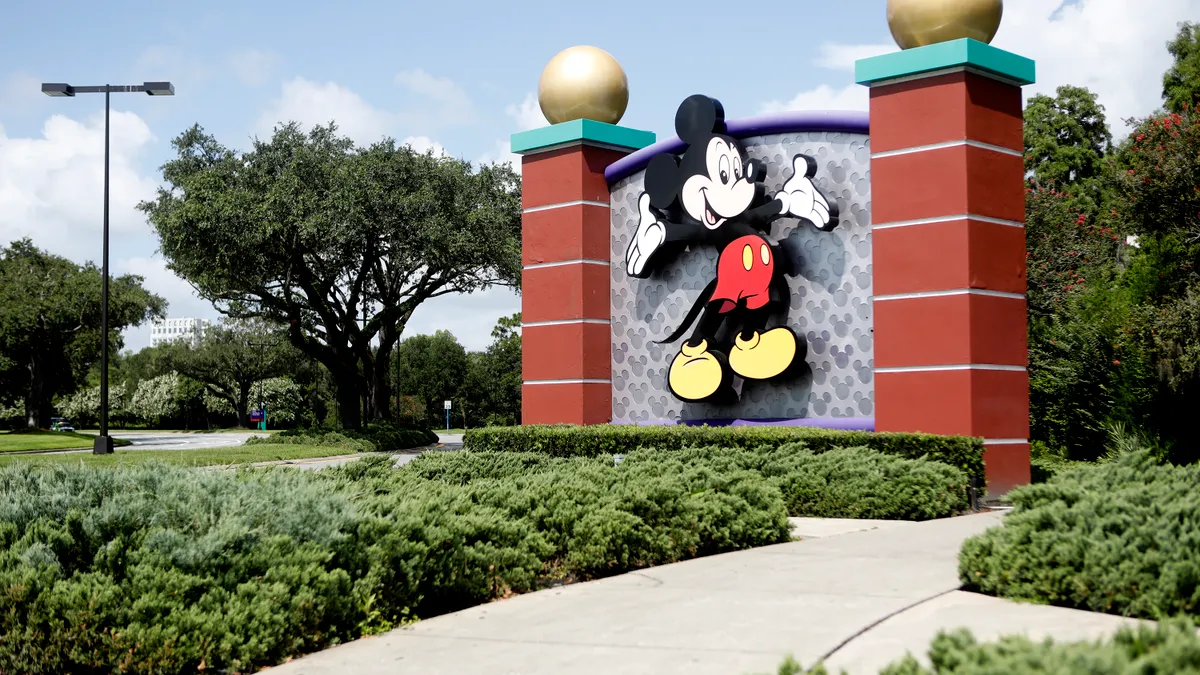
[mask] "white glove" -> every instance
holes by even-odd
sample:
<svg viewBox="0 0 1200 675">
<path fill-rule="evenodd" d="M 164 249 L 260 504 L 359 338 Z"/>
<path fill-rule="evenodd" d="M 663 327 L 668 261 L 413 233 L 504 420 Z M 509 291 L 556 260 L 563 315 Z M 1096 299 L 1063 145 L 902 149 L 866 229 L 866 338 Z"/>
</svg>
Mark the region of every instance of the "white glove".
<svg viewBox="0 0 1200 675">
<path fill-rule="evenodd" d="M 641 274 L 648 259 L 664 242 L 666 233 L 664 224 L 659 221 L 657 216 L 651 211 L 649 193 L 643 193 L 639 199 L 639 224 L 627 250 L 626 259 L 627 273 L 631 276 L 637 276 Z"/>
<path fill-rule="evenodd" d="M 811 180 L 817 169 L 816 161 L 803 154 L 796 156 L 793 161 L 793 175 L 784 184 L 781 191 L 774 196 L 783 203 L 783 214 L 807 220 L 820 229 L 827 229 L 831 219 L 829 202 L 817 189 Z"/>
</svg>

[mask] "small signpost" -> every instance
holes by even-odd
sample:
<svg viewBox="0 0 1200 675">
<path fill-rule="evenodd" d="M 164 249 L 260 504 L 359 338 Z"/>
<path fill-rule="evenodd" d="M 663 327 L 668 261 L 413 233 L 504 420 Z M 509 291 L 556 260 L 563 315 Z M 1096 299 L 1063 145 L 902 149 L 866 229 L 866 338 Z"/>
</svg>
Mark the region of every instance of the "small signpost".
<svg viewBox="0 0 1200 675">
<path fill-rule="evenodd" d="M 448 433 L 450 427 L 450 413 L 452 405 L 450 400 L 444 401 L 444 406 L 446 418 L 446 428 Z"/>
<path fill-rule="evenodd" d="M 258 429 L 264 431 L 266 430 L 266 413 L 265 406 L 260 407 L 262 408 L 249 411 L 249 420 L 251 423 L 255 423 Z"/>
</svg>

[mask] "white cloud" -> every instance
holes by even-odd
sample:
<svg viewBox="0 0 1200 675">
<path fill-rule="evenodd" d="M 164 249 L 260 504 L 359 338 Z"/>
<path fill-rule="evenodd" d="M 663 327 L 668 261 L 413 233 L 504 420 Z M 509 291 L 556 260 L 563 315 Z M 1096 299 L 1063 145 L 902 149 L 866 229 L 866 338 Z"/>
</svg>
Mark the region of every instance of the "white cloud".
<svg viewBox="0 0 1200 675">
<path fill-rule="evenodd" d="M 1176 34 L 1178 21 L 1200 15 L 1200 0 L 1156 0 L 1152 5 L 1124 0 L 1009 0 L 1005 3 L 1004 20 L 992 45 L 1036 60 L 1038 83 L 1025 88 L 1026 96 L 1042 93 L 1053 94 L 1059 85 L 1085 86 L 1097 94 L 1115 135 L 1125 133 L 1124 118 L 1150 114 L 1161 105 L 1161 75 L 1172 63 L 1164 44 Z M 846 76 L 843 86 L 825 84 L 800 93 L 788 102 L 772 101 L 763 106 L 764 112 L 792 109 L 867 109 L 869 99 L 866 87 L 857 86 Z M 818 66 L 851 73 L 854 60 L 899 49 L 890 45 L 825 44 L 814 62 Z"/>
<path fill-rule="evenodd" d="M 274 101 L 261 116 L 258 125 L 258 133 L 268 137 L 277 125 L 291 121 L 297 122 L 307 129 L 334 121 L 341 134 L 350 138 L 360 145 L 367 145 L 379 141 L 391 131 L 397 123 L 397 117 L 389 112 L 375 108 L 355 92 L 333 82 L 319 83 L 298 77 L 283 84 L 280 98 Z"/>
<path fill-rule="evenodd" d="M 404 116 L 410 125 L 431 126 L 461 124 L 471 121 L 474 116 L 474 108 L 469 96 L 460 86 L 450 79 L 437 77 L 421 69 L 413 69 L 398 73 L 395 78 L 396 83 L 406 87 L 417 99 L 417 106 L 410 106 Z"/>
<path fill-rule="evenodd" d="M 542 114 L 536 93 L 528 93 L 521 103 L 507 106 L 506 114 L 516 122 L 516 132 L 525 131 L 548 126 L 548 122 Z M 493 150 L 485 154 L 477 160 L 476 164 L 485 164 L 509 162 L 516 173 L 521 174 L 521 157 L 511 152 L 511 142 L 508 138 L 496 142 Z"/>
<path fill-rule="evenodd" d="M 474 351 L 485 349 L 492 342 L 491 331 L 498 319 L 521 311 L 521 299 L 517 293 L 508 288 L 494 288 L 469 295 L 447 295 L 427 301 L 417 308 L 405 329 L 403 338 L 421 334 L 431 334 L 438 330 L 449 330 L 466 349 Z"/>
<path fill-rule="evenodd" d="M 143 287 L 162 297 L 168 302 L 167 315 L 173 318 L 196 317 L 214 320 L 220 316 L 210 303 L 200 298 L 188 283 L 166 268 L 165 261 L 157 256 L 151 258 L 145 257 L 131 257 L 113 262 L 113 275 L 134 274 L 144 277 Z M 124 331 L 124 348 L 135 351 L 150 345 L 150 325 L 147 323 L 140 326 L 132 327 Z"/>
<path fill-rule="evenodd" d="M 506 113 L 517 122 L 518 131 L 531 130 L 549 125 L 540 108 L 536 94 L 528 93 L 523 101 L 519 104 L 507 106 Z"/>
<path fill-rule="evenodd" d="M 260 85 L 266 82 L 281 60 L 278 54 L 253 48 L 245 48 L 234 51 L 228 58 L 229 66 L 240 82 L 249 85 Z"/>
<path fill-rule="evenodd" d="M 136 75 L 143 81 L 160 81 L 165 80 L 173 82 L 177 88 L 182 84 L 186 91 L 198 89 L 205 85 L 211 78 L 213 71 L 209 64 L 202 59 L 191 56 L 183 47 L 175 46 L 156 45 L 147 47 L 141 51 L 134 64 Z"/>
<path fill-rule="evenodd" d="M 769 101 L 761 106 L 761 113 L 770 113 L 795 110 L 852 110 L 867 111 L 869 106 L 869 93 L 866 88 L 855 84 L 837 89 L 823 84 L 813 89 L 801 92 L 788 101 Z"/>
<path fill-rule="evenodd" d="M 799 93 L 787 101 L 772 100 L 762 104 L 761 113 L 769 113 L 796 110 L 855 110 L 866 111 L 869 106 L 869 91 L 864 87 L 856 84 L 851 77 L 845 86 L 835 87 L 825 83 Z M 821 45 L 819 54 L 814 62 L 817 66 L 841 72 L 853 73 L 856 60 L 898 50 L 894 45 L 878 44 L 859 45 L 826 43 Z"/>
<path fill-rule="evenodd" d="M 1172 61 L 1165 44 L 1176 34 L 1178 21 L 1200 15 L 1200 0 L 1155 0 L 1149 3 L 1126 0 L 1081 0 L 1074 2 L 1035 0 L 1009 0 L 1005 5 L 1004 19 L 993 45 L 1033 59 L 1037 62 L 1037 83 L 1025 89 L 1026 94 L 1053 93 L 1058 86 L 1067 84 L 1087 87 L 1097 94 L 1115 135 L 1125 132 L 1123 118 L 1150 114 L 1161 105 L 1161 77 Z"/>
<path fill-rule="evenodd" d="M 444 146 L 425 136 L 411 136 L 403 139 L 402 144 L 411 146 L 414 151 L 421 153 L 431 150 L 435 156 L 449 156 Z"/>
<path fill-rule="evenodd" d="M 51 116 L 43 126 L 41 138 L 9 138 L 0 126 L 0 241 L 6 243 L 28 235 L 39 246 L 76 260 L 94 259 L 102 225 L 104 122 L 102 114 L 90 117 L 86 124 L 61 115 Z M 144 121 L 134 113 L 114 111 L 111 117 L 110 188 L 110 225 L 113 236 L 143 234 L 149 232 L 144 217 L 135 209 L 137 202 L 154 197 L 157 182 L 138 171 L 138 159 L 141 152 L 156 139 Z"/>
<path fill-rule="evenodd" d="M 41 91 L 41 82 L 36 78 L 25 73 L 18 72 L 8 75 L 0 85 L 0 110 L 7 112 L 22 112 L 34 109 L 39 103 L 43 103 L 48 99 Z"/>
<path fill-rule="evenodd" d="M 856 62 L 862 59 L 896 51 L 900 49 L 893 43 L 887 43 L 864 45 L 845 45 L 828 43 L 822 45 L 820 55 L 815 62 L 820 67 L 829 69 L 853 72 Z"/>
</svg>

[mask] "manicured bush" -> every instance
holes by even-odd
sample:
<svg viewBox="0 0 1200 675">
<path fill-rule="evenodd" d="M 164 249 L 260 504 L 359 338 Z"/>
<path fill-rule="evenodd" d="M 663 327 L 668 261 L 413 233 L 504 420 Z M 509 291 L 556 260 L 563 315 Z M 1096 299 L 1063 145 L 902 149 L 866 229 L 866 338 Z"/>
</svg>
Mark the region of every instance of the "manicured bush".
<svg viewBox="0 0 1200 675">
<path fill-rule="evenodd" d="M 702 466 L 718 472 L 753 471 L 767 478 L 780 489 L 789 516 L 922 520 L 950 516 L 968 509 L 967 496 L 968 483 L 965 473 L 954 467 L 925 459 L 911 460 L 860 447 L 838 448 L 816 454 L 800 443 L 791 443 L 775 447 L 766 446 L 752 450 L 714 447 L 674 450 L 644 450 L 632 452 L 623 463 L 644 464 L 665 471 L 676 471 L 680 467 Z"/>
<path fill-rule="evenodd" d="M 278 445 L 282 444 L 301 445 L 334 446 L 345 449 L 349 452 L 372 452 L 376 448 L 370 441 L 354 439 L 336 432 L 328 432 L 326 433 L 302 434 L 288 434 L 282 433 L 264 437 L 256 436 L 248 438 L 245 442 L 246 445 Z"/>
<path fill-rule="evenodd" d="M 977 478 L 982 487 L 983 468 L 981 439 L 965 437 L 950 437 L 925 434 L 852 432 L 803 427 L 719 427 L 676 425 L 663 426 L 605 425 L 583 426 L 561 425 L 529 425 L 514 427 L 500 427 L 466 430 L 463 448 L 473 451 L 538 452 L 560 457 L 626 454 L 643 447 L 674 450 L 686 447 L 711 446 L 746 449 L 802 442 L 813 452 L 818 453 L 837 447 L 863 446 L 882 452 L 912 459 L 924 457 L 956 467 Z"/>
<path fill-rule="evenodd" d="M 684 475 L 693 470 L 731 475 L 749 470 L 777 488 L 789 516 L 863 518 L 921 520 L 950 516 L 967 509 L 967 478 L 961 470 L 925 459 L 910 460 L 862 448 L 836 448 L 818 455 L 797 442 L 776 447 L 765 446 L 753 449 L 709 447 L 674 450 L 642 449 L 621 458 L 620 468 Z M 408 465 L 410 475 L 460 486 L 479 480 L 509 478 L 557 471 L 567 467 L 601 467 L 614 465 L 613 458 L 558 458 L 539 453 L 455 452 L 426 454 Z"/>
<path fill-rule="evenodd" d="M 1200 672 L 1200 640 L 1190 622 L 1176 620 L 1157 625 L 1121 629 L 1112 640 L 1072 643 L 1034 642 L 1023 636 L 1008 636 L 994 643 L 980 643 L 966 630 L 940 634 L 932 643 L 929 652 L 931 668 L 923 667 L 911 655 L 883 669 L 880 675 L 971 675 L 989 673 L 1012 675 L 1071 675 L 1171 673 L 1176 674 Z"/>
<path fill-rule="evenodd" d="M 1021 635 L 1005 636 L 994 642 L 981 643 L 966 629 L 940 632 L 933 640 L 927 654 L 930 666 L 924 666 L 910 654 L 878 671 L 883 675 L 1097 675 L 1193 674 L 1200 672 L 1200 639 L 1190 621 L 1177 618 L 1156 624 L 1122 628 L 1110 639 L 1087 642 L 1056 642 L 1049 639 L 1037 643 Z M 806 671 L 789 655 L 778 668 L 777 675 L 797 675 Z M 812 675 L 829 675 L 830 670 L 820 663 L 809 671 Z"/>
<path fill-rule="evenodd" d="M 1000 525 L 964 542 L 959 561 L 960 578 L 967 588 L 998 596 L 1103 612 L 1156 619 L 1182 613 L 1200 617 L 1200 482 L 1200 465 L 1176 466 L 1156 460 L 1150 451 L 1137 451 L 1105 464 L 1066 470 L 1045 483 L 1022 487 L 1009 494 L 1015 508 Z"/>
<path fill-rule="evenodd" d="M 274 435 L 270 439 L 254 441 L 261 444 L 282 443 L 315 444 L 339 444 L 335 443 L 325 443 L 315 439 L 325 438 L 331 434 L 350 440 L 364 442 L 371 447 L 362 451 L 376 451 L 387 452 L 425 447 L 437 443 L 438 437 L 436 433 L 424 428 L 395 427 L 384 424 L 373 424 L 362 430 L 342 430 L 338 432 L 330 432 L 318 429 L 297 429 L 284 431 Z"/>
<path fill-rule="evenodd" d="M 372 424 L 362 431 L 349 431 L 343 432 L 352 437 L 370 441 L 380 451 L 388 451 L 405 450 L 429 446 L 438 442 L 438 437 L 436 433 L 427 428 L 418 428 L 396 427 L 384 424 L 378 425 Z"/>
<path fill-rule="evenodd" d="M 779 490 L 754 471 L 719 472 L 696 466 L 677 472 L 659 470 L 651 463 L 614 464 L 593 459 L 553 460 L 543 457 L 521 469 L 511 456 L 492 458 L 492 475 L 472 479 L 444 453 L 434 453 L 396 470 L 387 456 L 371 456 L 341 468 L 312 473 L 273 468 L 235 472 L 194 471 L 148 464 L 97 469 L 71 465 L 49 467 L 13 466 L 0 470 L 0 610 L 0 672 L 41 673 L 119 672 L 140 673 L 246 672 L 419 617 L 435 615 L 550 584 L 787 540 L 789 529 Z"/>
</svg>

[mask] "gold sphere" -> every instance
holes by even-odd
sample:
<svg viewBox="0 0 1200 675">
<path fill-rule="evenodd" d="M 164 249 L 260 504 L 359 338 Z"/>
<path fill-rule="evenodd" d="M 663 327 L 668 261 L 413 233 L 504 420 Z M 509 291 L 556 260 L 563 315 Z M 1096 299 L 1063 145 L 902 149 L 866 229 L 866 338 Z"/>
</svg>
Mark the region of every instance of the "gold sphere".
<svg viewBox="0 0 1200 675">
<path fill-rule="evenodd" d="M 542 72 L 538 89 L 539 106 L 551 125 L 582 118 L 616 125 L 622 117 L 628 105 L 629 91 L 626 75 L 617 60 L 604 50 L 589 46 L 575 46 L 562 51 L 553 57 Z"/>
<path fill-rule="evenodd" d="M 1003 11 L 1003 0 L 887 0 L 887 18 L 894 40 L 904 50 L 968 37 L 988 44 L 994 38 L 1000 25 Z"/>
</svg>

